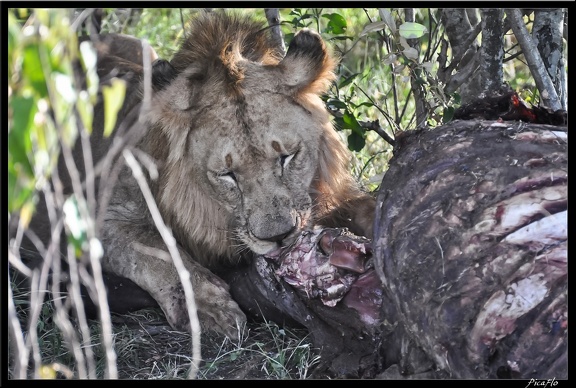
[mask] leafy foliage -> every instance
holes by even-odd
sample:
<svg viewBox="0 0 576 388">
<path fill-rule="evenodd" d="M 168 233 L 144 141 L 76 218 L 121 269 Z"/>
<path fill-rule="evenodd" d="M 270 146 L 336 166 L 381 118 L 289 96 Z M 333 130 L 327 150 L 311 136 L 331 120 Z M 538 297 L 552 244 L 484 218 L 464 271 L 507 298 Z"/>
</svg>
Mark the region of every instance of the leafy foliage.
<svg viewBox="0 0 576 388">
<path fill-rule="evenodd" d="M 18 221 L 20 230 L 26 230 L 41 192 L 45 193 L 44 199 L 51 217 L 51 224 L 46 227 L 53 233 L 58 233 L 59 227 L 64 226 L 69 246 L 68 263 L 86 269 L 86 260 L 76 260 L 84 255 L 99 258 L 96 252 L 102 249 L 94 235 L 94 209 L 89 209 L 86 196 L 80 185 L 76 185 L 72 195 L 63 193 L 55 168 L 61 151 L 67 156 L 79 136 L 88 137 L 92 128 L 93 107 L 98 97 L 98 78 L 95 71 L 96 57 L 94 50 L 88 43 L 78 44 L 77 36 L 69 32 L 74 30 L 70 9 L 37 9 L 28 13 L 21 24 L 13 12 L 9 12 L 8 87 L 8 171 L 9 191 L 8 196 L 9 222 L 12 216 Z M 53 318 L 42 319 L 39 313 L 30 314 L 26 325 L 29 331 L 26 336 L 17 330 L 18 324 L 14 318 L 10 326 L 15 341 L 10 350 L 26 354 L 30 351 L 46 350 L 45 357 L 34 354 L 33 374 L 36 378 L 53 376 L 62 365 L 52 363 L 46 349 L 53 349 L 56 354 L 68 349 L 68 357 L 76 357 L 83 352 L 74 348 L 79 336 L 87 340 L 88 328 L 80 336 L 73 330 L 66 313 L 62 314 L 64 308 L 62 300 L 56 299 L 56 313 L 47 312 L 48 304 L 43 305 L 47 285 L 45 277 L 32 276 L 30 300 L 42 305 L 42 315 Z M 19 269 L 26 268 L 20 259 L 19 243 L 20 239 L 16 238 L 8 255 L 10 264 Z M 43 252 L 51 250 L 38 241 L 38 251 L 44 254 L 44 268 L 55 265 L 60 268 L 60 256 Z M 64 341 L 54 343 L 43 341 L 43 332 L 49 325 L 61 334 L 54 336 L 54 329 L 46 338 L 56 341 L 63 335 Z M 16 295 L 9 303 L 9 309 L 13 314 L 18 300 Z M 27 369 L 27 364 L 22 364 L 16 374 L 21 377 Z M 86 358 L 92 360 L 92 350 L 87 341 Z M 113 100 L 110 109 L 116 109 L 123 101 Z M 76 168 L 73 164 L 67 166 L 71 176 Z M 83 311 L 79 322 L 86 322 Z M 53 173 L 56 184 L 49 183 Z M 40 344 L 29 344 L 37 338 Z M 31 310 L 39 308 L 30 303 Z M 16 12 L 21 18 L 24 12 Z"/>
<path fill-rule="evenodd" d="M 73 144 L 77 135 L 77 120 L 91 116 L 91 102 L 96 98 L 94 89 L 82 90 L 76 86 L 72 66 L 78 55 L 78 44 L 75 36 L 69 34 L 69 19 L 48 10 L 37 10 L 24 28 L 20 26 L 13 13 L 8 13 L 8 119 L 8 196 L 9 212 L 21 210 L 21 216 L 28 220 L 35 201 L 34 191 L 41 187 L 47 180 L 59 154 L 59 137 L 68 144 Z M 98 81 L 88 77 L 87 82 L 93 84 Z M 80 119 L 74 112 L 80 112 Z"/>
</svg>

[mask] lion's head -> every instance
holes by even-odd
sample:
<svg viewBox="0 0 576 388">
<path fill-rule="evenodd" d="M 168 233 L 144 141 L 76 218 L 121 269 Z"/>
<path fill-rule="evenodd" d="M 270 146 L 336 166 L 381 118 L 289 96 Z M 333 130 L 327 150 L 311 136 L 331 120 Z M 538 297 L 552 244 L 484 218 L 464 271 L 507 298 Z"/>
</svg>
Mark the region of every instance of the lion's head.
<svg viewBox="0 0 576 388">
<path fill-rule="evenodd" d="M 142 146 L 159 161 L 161 171 L 156 194 L 160 207 L 180 242 L 201 258 L 229 257 L 243 250 L 264 254 L 289 243 L 303 230 L 317 223 L 340 205 L 361 195 L 348 171 L 349 154 L 333 128 L 320 96 L 334 78 L 334 62 L 320 36 L 312 31 L 304 30 L 295 35 L 284 58 L 280 58 L 269 37 L 269 31 L 261 25 L 240 17 L 216 12 L 199 16 L 193 23 L 185 41 L 170 62 L 160 61 L 153 65 L 154 92 L 145 118 L 150 128 Z"/>
</svg>

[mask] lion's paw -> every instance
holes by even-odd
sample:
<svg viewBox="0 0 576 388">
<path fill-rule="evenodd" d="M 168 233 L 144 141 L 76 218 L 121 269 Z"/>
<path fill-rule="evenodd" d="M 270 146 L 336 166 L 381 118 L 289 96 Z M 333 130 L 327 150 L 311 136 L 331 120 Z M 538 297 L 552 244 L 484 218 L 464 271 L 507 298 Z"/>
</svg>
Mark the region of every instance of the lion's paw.
<svg viewBox="0 0 576 388">
<path fill-rule="evenodd" d="M 223 334 L 233 339 L 238 339 L 240 329 L 246 321 L 246 317 L 235 301 L 233 301 L 226 287 L 205 281 L 194 286 L 195 301 L 199 320 L 202 328 L 206 330 L 212 330 Z M 168 298 L 164 298 L 169 303 L 160 303 L 162 308 L 169 323 L 175 330 L 191 332 L 191 328 L 188 309 L 182 285 L 171 287 L 168 291 Z"/>
<path fill-rule="evenodd" d="M 211 281 L 196 282 L 194 291 L 195 291 L 197 310 L 203 328 L 213 330 L 224 334 L 232 339 L 238 339 L 240 330 L 246 321 L 246 317 L 238 305 L 232 298 L 228 291 L 228 285 L 220 279 L 216 278 Z"/>
<path fill-rule="evenodd" d="M 241 332 L 246 321 L 246 316 L 234 301 L 230 300 L 228 302 L 216 303 L 212 303 L 208 306 L 199 307 L 198 312 L 199 318 L 203 329 L 213 330 L 221 333 L 233 340 L 239 339 Z"/>
</svg>

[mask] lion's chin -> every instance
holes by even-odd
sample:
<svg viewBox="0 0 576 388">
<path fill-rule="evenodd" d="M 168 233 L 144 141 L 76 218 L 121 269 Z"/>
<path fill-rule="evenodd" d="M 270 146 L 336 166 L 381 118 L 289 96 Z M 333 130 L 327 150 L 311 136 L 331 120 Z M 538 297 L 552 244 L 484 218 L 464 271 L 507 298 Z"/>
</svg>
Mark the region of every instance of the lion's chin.
<svg viewBox="0 0 576 388">
<path fill-rule="evenodd" d="M 245 239 L 245 244 L 249 247 L 251 251 L 258 255 L 273 256 L 280 253 L 284 249 L 295 241 L 298 236 L 299 236 L 300 232 L 295 232 L 290 235 L 283 240 L 282 243 L 275 242 L 263 240 L 258 239 L 253 236 L 249 234 L 247 239 Z"/>
<path fill-rule="evenodd" d="M 269 254 L 274 251 L 281 249 L 281 248 L 278 243 L 264 241 L 260 241 L 254 242 L 253 240 L 252 244 L 249 244 L 251 250 L 258 255 L 265 255 Z"/>
</svg>

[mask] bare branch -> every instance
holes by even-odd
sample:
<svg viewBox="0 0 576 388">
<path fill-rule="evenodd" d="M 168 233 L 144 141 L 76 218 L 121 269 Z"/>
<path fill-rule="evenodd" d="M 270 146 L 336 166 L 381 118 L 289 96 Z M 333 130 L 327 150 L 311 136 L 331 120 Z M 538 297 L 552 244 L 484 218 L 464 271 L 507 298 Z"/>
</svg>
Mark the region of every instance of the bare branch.
<svg viewBox="0 0 576 388">
<path fill-rule="evenodd" d="M 482 30 L 482 26 L 481 23 L 475 26 L 469 33 L 465 40 L 463 41 L 461 45 L 453 48 L 455 51 L 452 60 L 455 64 L 454 68 L 464 66 L 469 62 L 464 61 L 465 56 L 467 59 L 470 55 L 466 55 L 468 52 L 477 50 L 477 45 L 475 42 L 479 34 Z"/>
<path fill-rule="evenodd" d="M 467 8 L 466 11 L 467 16 L 469 21 L 472 26 L 477 26 L 481 22 L 477 8 Z"/>
<path fill-rule="evenodd" d="M 412 74 L 411 79 L 411 88 L 414 95 L 414 99 L 416 108 L 416 128 L 425 125 L 428 116 L 428 112 L 425 94 L 420 83 L 417 82 L 420 77 L 422 70 L 418 68 L 417 63 L 410 61 L 409 66 Z M 405 11 L 405 22 L 415 22 L 414 9 L 408 7 Z M 415 49 L 420 55 L 420 46 L 416 39 L 408 39 L 407 42 L 409 46 Z"/>
<path fill-rule="evenodd" d="M 375 132 L 380 136 L 388 143 L 392 146 L 396 143 L 394 139 L 390 137 L 380 125 L 378 120 L 373 120 L 375 121 L 358 121 L 359 124 L 364 128 L 368 130 L 371 130 Z"/>
<path fill-rule="evenodd" d="M 16 379 L 26 379 L 26 367 L 28 363 L 29 351 L 24 341 L 24 337 L 16 311 L 12 291 L 12 287 L 8 287 L 8 322 L 9 334 L 11 334 L 14 341 L 13 353 L 14 361 L 14 374 Z M 13 254 L 9 249 L 8 256 L 10 261 L 12 260 Z"/>
<path fill-rule="evenodd" d="M 61 292 L 62 273 L 60 252 L 56 252 L 52 264 L 52 273 L 51 284 L 54 307 L 54 312 L 53 317 L 54 321 L 62 333 L 65 342 L 70 351 L 74 356 L 79 379 L 86 379 L 88 375 L 86 368 L 86 361 L 80 345 L 77 333 L 70 321 L 65 303 L 66 297 L 64 292 Z M 68 243 L 68 255 L 69 259 L 75 260 L 74 248 Z"/>
<path fill-rule="evenodd" d="M 442 21 L 445 27 L 445 31 L 448 36 L 450 43 L 454 50 L 466 46 L 467 39 L 473 30 L 473 28 L 469 21 L 466 9 L 450 8 L 448 9 L 441 9 L 441 15 Z"/>
<path fill-rule="evenodd" d="M 394 141 L 384 130 L 380 125 L 379 121 L 376 120 L 371 122 L 359 121 L 360 125 L 367 129 L 368 129 L 377 133 L 386 141 L 392 146 L 394 145 Z M 378 106 L 372 97 L 361 88 L 360 86 L 356 85 L 356 86 L 368 99 L 374 106 L 384 117 L 390 126 L 394 128 L 397 131 L 401 130 L 396 123 L 385 110 Z M 394 133 L 394 131 L 391 132 Z"/>
<path fill-rule="evenodd" d="M 511 27 L 522 50 L 540 93 L 542 100 L 542 105 L 548 107 L 554 111 L 562 109 L 558 95 L 547 71 L 540 55 L 537 50 L 534 42 L 526 28 L 523 20 L 521 11 L 518 9 L 506 9 L 506 14 L 510 21 Z"/>
<path fill-rule="evenodd" d="M 450 64 L 446 65 L 448 58 L 448 49 L 449 45 L 447 41 L 443 38 L 438 58 L 439 68 L 437 73 L 439 81 L 445 85 L 445 93 L 449 94 L 453 92 L 472 76 L 478 67 L 479 56 L 475 41 L 478 35 L 481 31 L 481 24 L 478 24 L 469 34 L 465 41 L 459 47 L 452 47 L 452 56 L 450 60 Z M 457 73 L 453 73 L 457 68 Z"/>
<path fill-rule="evenodd" d="M 278 8 L 265 8 L 265 14 L 269 24 L 272 38 L 274 42 L 280 53 L 284 56 L 286 52 L 286 50 L 283 37 L 282 32 L 280 28 L 280 17 Z"/>
<path fill-rule="evenodd" d="M 455 91 L 461 86 L 468 82 L 474 74 L 478 68 L 479 64 L 480 50 L 475 53 L 475 54 L 469 62 L 462 68 L 458 72 L 451 76 L 445 87 L 444 91 L 447 95 Z"/>
<path fill-rule="evenodd" d="M 191 328 L 192 340 L 192 357 L 191 368 L 188 377 L 192 379 L 196 378 L 201 360 L 200 346 L 201 336 L 200 324 L 198 319 L 197 310 L 194 293 L 190 279 L 190 273 L 183 264 L 175 239 L 163 220 L 162 216 L 157 206 L 152 193 L 141 168 L 131 151 L 125 148 L 122 153 L 127 164 L 131 169 L 133 174 L 144 197 L 157 229 L 167 247 L 173 262 L 177 270 L 185 294 Z"/>
<path fill-rule="evenodd" d="M 448 67 L 439 70 L 439 79 L 446 84 L 445 93 L 450 94 L 460 87 L 460 93 L 463 103 L 475 99 L 479 93 L 479 77 L 475 72 L 479 65 L 478 46 L 476 39 L 482 28 L 482 24 L 478 23 L 473 27 L 469 21 L 466 9 L 442 9 L 441 15 L 443 24 L 451 47 L 453 55 Z M 459 71 L 452 76 L 454 70 Z"/>
</svg>

